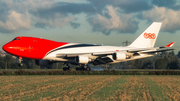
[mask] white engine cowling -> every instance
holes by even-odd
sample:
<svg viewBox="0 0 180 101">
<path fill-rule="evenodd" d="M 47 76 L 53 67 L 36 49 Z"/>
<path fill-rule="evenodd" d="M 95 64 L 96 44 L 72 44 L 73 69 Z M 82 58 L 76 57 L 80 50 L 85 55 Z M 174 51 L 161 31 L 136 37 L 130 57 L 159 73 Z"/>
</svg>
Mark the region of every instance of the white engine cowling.
<svg viewBox="0 0 180 101">
<path fill-rule="evenodd" d="M 35 60 L 36 65 L 45 66 L 45 65 L 52 64 L 50 61 L 46 60 Z"/>
<path fill-rule="evenodd" d="M 114 60 L 122 60 L 127 59 L 127 55 L 125 53 L 121 52 L 117 52 L 112 55 L 112 56 Z"/>
<path fill-rule="evenodd" d="M 78 63 L 87 64 L 90 60 L 87 56 L 83 55 L 80 55 L 75 57 L 75 62 Z"/>
</svg>

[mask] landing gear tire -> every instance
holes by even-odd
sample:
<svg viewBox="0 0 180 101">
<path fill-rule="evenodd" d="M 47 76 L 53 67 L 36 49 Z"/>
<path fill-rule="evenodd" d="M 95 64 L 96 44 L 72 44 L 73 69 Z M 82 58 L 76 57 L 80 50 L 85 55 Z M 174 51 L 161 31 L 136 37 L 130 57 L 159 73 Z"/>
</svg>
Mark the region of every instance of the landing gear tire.
<svg viewBox="0 0 180 101">
<path fill-rule="evenodd" d="M 83 71 L 87 70 L 83 67 L 80 69 Z"/>
<path fill-rule="evenodd" d="M 82 71 L 82 68 L 76 68 L 76 71 Z"/>
<path fill-rule="evenodd" d="M 67 67 L 65 67 L 64 66 L 63 71 L 71 71 L 71 68 Z"/>
<path fill-rule="evenodd" d="M 19 63 L 19 66 L 22 67 L 24 65 L 21 63 Z"/>
<path fill-rule="evenodd" d="M 76 71 L 84 71 L 86 69 L 84 68 L 76 68 Z"/>
<path fill-rule="evenodd" d="M 91 71 L 91 68 L 90 67 L 86 68 L 80 67 L 82 68 L 76 68 L 76 71 Z"/>
<path fill-rule="evenodd" d="M 87 71 L 91 71 L 91 68 L 89 67 L 86 68 Z"/>
</svg>

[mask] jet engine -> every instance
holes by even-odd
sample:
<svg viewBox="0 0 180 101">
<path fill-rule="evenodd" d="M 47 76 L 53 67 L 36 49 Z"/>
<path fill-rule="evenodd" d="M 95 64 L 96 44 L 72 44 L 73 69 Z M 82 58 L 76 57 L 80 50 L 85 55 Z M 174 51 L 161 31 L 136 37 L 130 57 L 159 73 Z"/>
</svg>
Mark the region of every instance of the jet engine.
<svg viewBox="0 0 180 101">
<path fill-rule="evenodd" d="M 47 60 L 35 60 L 36 65 L 45 66 L 45 65 L 52 64 L 52 62 Z"/>
<path fill-rule="evenodd" d="M 80 55 L 75 57 L 75 62 L 78 63 L 87 64 L 90 60 L 87 56 L 83 55 Z"/>
<path fill-rule="evenodd" d="M 129 59 L 131 57 L 122 52 L 117 52 L 112 55 L 112 56 L 114 60 L 120 60 Z"/>
</svg>

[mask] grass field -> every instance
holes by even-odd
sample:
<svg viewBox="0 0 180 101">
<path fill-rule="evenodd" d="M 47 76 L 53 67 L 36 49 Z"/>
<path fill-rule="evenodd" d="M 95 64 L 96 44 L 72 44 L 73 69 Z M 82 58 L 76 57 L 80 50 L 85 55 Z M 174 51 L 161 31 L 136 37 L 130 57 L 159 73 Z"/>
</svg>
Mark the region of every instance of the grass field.
<svg viewBox="0 0 180 101">
<path fill-rule="evenodd" d="M 176 101 L 180 101 L 180 76 L 157 76 L 131 75 L 133 76 L 127 75 L 113 76 L 109 75 L 103 76 L 63 76 L 58 76 L 0 76 L 0 100 L 7 101 L 18 100 L 27 101 L 25 100 L 33 101 L 31 100 L 40 101 L 44 101 L 48 100 L 53 101 L 127 101 L 131 100 L 146 101 L 169 101 L 171 100 Z"/>
</svg>

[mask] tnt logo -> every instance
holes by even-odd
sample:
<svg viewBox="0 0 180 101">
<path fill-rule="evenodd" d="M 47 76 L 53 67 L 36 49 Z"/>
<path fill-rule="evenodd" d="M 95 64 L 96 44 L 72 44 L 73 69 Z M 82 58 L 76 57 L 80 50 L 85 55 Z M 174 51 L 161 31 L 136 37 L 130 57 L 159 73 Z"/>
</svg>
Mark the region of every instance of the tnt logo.
<svg viewBox="0 0 180 101">
<path fill-rule="evenodd" d="M 157 36 L 153 33 L 144 33 L 144 38 L 149 39 L 155 39 L 156 37 Z"/>
</svg>

